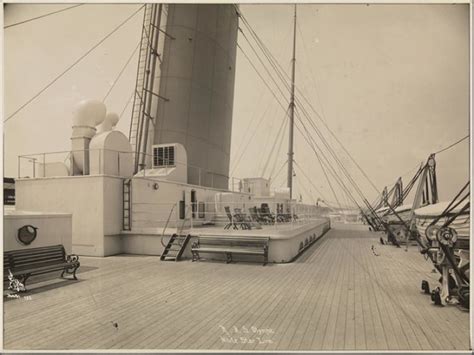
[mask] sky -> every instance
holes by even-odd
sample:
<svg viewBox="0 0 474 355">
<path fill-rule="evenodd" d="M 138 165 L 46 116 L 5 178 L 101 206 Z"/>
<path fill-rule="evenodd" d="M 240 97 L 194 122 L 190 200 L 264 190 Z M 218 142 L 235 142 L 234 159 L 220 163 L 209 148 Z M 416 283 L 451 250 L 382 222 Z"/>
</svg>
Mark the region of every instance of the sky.
<svg viewBox="0 0 474 355">
<path fill-rule="evenodd" d="M 296 86 L 343 144 L 378 189 L 373 188 L 338 145 L 313 112 L 312 118 L 333 146 L 347 169 L 369 200 L 374 200 L 383 187 L 394 183 L 400 175 L 407 184 L 418 165 L 434 152 L 469 134 L 469 14 L 468 5 L 352 5 L 298 4 L 296 49 Z M 70 148 L 71 114 L 74 104 L 85 98 L 102 99 L 139 43 L 142 15 L 141 11 L 42 94 L 4 124 L 4 176 L 17 176 L 17 155 L 45 152 L 66 151 Z M 87 4 L 52 16 L 4 29 L 4 104 L 7 117 L 124 20 L 140 7 L 136 4 L 118 5 Z M 276 137 L 286 115 L 247 59 L 245 53 L 267 82 L 272 82 L 244 37 L 239 33 L 236 72 L 231 157 L 231 176 L 242 177 L 261 176 L 266 165 L 265 177 L 273 170 L 272 187 L 285 186 L 288 137 L 287 127 L 280 140 Z M 291 62 L 293 7 L 289 5 L 241 5 L 242 13 L 279 63 L 290 74 Z M 330 187 L 314 153 L 295 129 L 295 196 L 302 195 L 304 202 L 314 202 L 318 197 L 335 204 Z M 440 198 L 446 200 L 454 196 L 469 178 L 469 146 L 467 140 L 436 157 Z M 109 111 L 121 113 L 134 90 L 137 61 L 136 53 L 105 102 Z M 5 26 L 72 5 L 51 5 L 9 4 L 5 10 Z M 116 128 L 128 135 L 131 108 L 129 104 Z M 340 193 L 341 188 L 328 176 L 341 202 L 351 202 Z M 289 96 L 285 91 L 278 99 L 286 106 Z M 249 37 L 246 27 L 241 23 L 242 31 Z M 305 108 L 296 106 L 297 113 Z"/>
</svg>

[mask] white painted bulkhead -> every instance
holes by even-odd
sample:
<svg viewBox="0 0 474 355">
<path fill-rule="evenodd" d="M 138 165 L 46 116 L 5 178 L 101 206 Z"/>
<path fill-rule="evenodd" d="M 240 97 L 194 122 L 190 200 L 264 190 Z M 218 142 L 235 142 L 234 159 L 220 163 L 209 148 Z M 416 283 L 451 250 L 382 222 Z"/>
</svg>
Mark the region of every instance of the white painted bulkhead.
<svg viewBox="0 0 474 355">
<path fill-rule="evenodd" d="M 5 210 L 4 217 L 3 240 L 3 250 L 8 251 L 22 249 L 27 249 L 60 244 L 64 246 L 67 254 L 72 254 L 72 215 L 67 213 L 45 213 L 25 211 Z M 18 230 L 25 225 L 30 225 L 36 228 L 36 237 L 29 245 L 25 245 L 18 240 Z"/>
</svg>

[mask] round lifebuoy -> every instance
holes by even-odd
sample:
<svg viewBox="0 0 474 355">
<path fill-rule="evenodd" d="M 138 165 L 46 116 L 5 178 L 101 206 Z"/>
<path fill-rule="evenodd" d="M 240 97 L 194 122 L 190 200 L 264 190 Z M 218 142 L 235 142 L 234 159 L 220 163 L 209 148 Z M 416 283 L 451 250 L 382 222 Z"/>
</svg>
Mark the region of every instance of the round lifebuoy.
<svg viewBox="0 0 474 355">
<path fill-rule="evenodd" d="M 18 229 L 18 232 L 17 237 L 19 242 L 24 245 L 28 245 L 32 243 L 36 238 L 37 236 L 37 232 L 38 228 L 34 226 L 30 225 L 25 225 Z"/>
</svg>

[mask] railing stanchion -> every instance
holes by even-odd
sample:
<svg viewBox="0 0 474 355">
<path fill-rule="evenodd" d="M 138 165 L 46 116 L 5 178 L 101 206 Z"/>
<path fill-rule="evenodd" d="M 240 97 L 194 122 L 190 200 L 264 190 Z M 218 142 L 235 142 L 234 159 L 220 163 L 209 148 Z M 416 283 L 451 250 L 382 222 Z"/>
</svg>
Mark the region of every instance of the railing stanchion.
<svg viewBox="0 0 474 355">
<path fill-rule="evenodd" d="M 176 222 L 175 220 L 176 233 L 178 232 L 179 216 L 179 202 L 178 202 L 176 203 L 175 204 L 176 208 L 175 209 L 175 218 Z"/>
<path fill-rule="evenodd" d="M 190 205 L 191 212 L 190 225 L 192 231 L 193 228 L 193 216 L 194 218 L 193 213 L 193 202 L 191 202 Z"/>
<path fill-rule="evenodd" d="M 19 179 L 21 174 L 20 170 L 21 172 L 20 166 L 21 168 L 21 156 L 18 156 L 18 177 Z"/>
<path fill-rule="evenodd" d="M 291 216 L 292 226 L 293 228 L 294 218 L 294 205 L 292 201 L 290 200 Z"/>
<path fill-rule="evenodd" d="M 45 155 L 47 154 L 43 153 L 43 177 L 46 177 L 46 166 Z"/>
</svg>

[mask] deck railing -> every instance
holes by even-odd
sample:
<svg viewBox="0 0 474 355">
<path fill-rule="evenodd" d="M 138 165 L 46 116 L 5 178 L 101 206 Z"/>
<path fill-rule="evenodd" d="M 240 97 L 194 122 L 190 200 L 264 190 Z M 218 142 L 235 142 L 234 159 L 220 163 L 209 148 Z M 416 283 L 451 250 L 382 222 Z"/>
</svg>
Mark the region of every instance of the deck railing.
<svg viewBox="0 0 474 355">
<path fill-rule="evenodd" d="M 250 230 L 259 229 L 281 229 L 298 226 L 314 222 L 323 218 L 322 214 L 315 206 L 296 203 L 287 203 L 267 202 L 269 213 L 260 212 L 255 216 L 249 211 L 255 207 L 260 208 L 260 202 L 251 201 L 243 202 L 205 202 L 201 201 L 191 202 L 180 201 L 175 203 L 168 203 L 132 202 L 131 213 L 131 230 L 153 230 L 160 233 L 163 228 L 182 230 L 210 227 L 217 228 L 233 230 L 246 230 L 250 225 Z M 281 211 L 282 204 L 285 212 Z M 229 214 L 225 211 L 227 206 Z"/>
<path fill-rule="evenodd" d="M 182 161 L 165 159 L 160 166 L 156 166 L 152 169 L 141 167 L 139 172 L 134 176 L 164 178 L 174 170 L 178 168 L 186 168 L 186 175 L 185 180 L 191 184 L 236 192 L 243 192 L 242 189 L 244 179 L 214 172 Z M 75 150 L 73 151 L 62 151 L 23 155 L 18 156 L 18 178 L 37 178 L 63 176 L 73 176 L 74 155 L 81 155 L 87 150 Z M 122 176 L 130 171 L 124 165 L 124 161 L 133 161 L 134 152 L 128 152 L 106 149 L 92 149 L 88 150 L 90 162 L 94 156 L 95 167 L 85 171 L 75 170 L 74 176 L 105 175 L 103 174 Z M 152 167 L 153 156 L 148 154 L 146 156 L 148 166 Z M 157 169 L 162 170 L 157 176 Z M 131 172 L 128 177 L 135 175 Z M 112 174 L 108 173 L 113 170 Z"/>
</svg>

